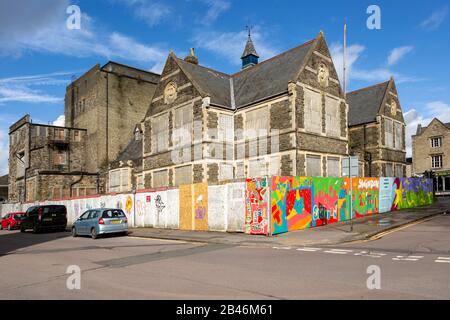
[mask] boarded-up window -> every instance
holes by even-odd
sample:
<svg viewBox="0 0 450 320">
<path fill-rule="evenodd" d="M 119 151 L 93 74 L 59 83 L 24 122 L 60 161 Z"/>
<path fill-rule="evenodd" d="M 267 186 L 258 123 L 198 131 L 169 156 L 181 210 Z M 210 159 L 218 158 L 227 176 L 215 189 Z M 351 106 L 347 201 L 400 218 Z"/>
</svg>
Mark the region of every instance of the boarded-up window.
<svg viewBox="0 0 450 320">
<path fill-rule="evenodd" d="M 306 159 L 307 175 L 307 176 L 314 177 L 318 177 L 322 176 L 322 169 L 321 171 L 322 164 L 321 157 L 319 156 L 308 155 Z"/>
<path fill-rule="evenodd" d="M 280 171 L 280 160 L 279 156 L 274 156 L 270 158 L 269 169 L 269 175 L 272 176 L 278 176 L 281 174 Z"/>
<path fill-rule="evenodd" d="M 232 164 L 220 164 L 219 171 L 219 180 L 223 181 L 224 180 L 232 180 L 233 178 L 233 169 L 234 169 Z"/>
<path fill-rule="evenodd" d="M 65 130 L 63 129 L 55 128 L 54 131 L 54 136 L 55 140 L 65 140 Z"/>
<path fill-rule="evenodd" d="M 232 142 L 234 141 L 234 121 L 233 116 L 224 114 L 219 114 L 218 125 L 218 137 L 219 141 Z"/>
<path fill-rule="evenodd" d="M 253 178 L 266 176 L 267 174 L 268 165 L 265 159 L 257 159 L 249 161 L 249 178 Z"/>
<path fill-rule="evenodd" d="M 173 143 L 175 147 L 179 147 L 193 144 L 192 143 L 193 117 L 193 110 L 191 106 L 187 106 L 185 107 L 176 109 L 174 113 L 174 126 Z"/>
<path fill-rule="evenodd" d="M 326 129 L 327 135 L 329 135 L 335 137 L 339 137 L 341 132 L 340 133 L 341 128 L 340 123 L 340 104 L 338 100 L 328 97 L 326 97 Z"/>
<path fill-rule="evenodd" d="M 386 177 L 394 177 L 394 171 L 393 164 L 391 163 L 386 163 Z"/>
<path fill-rule="evenodd" d="M 52 198 L 53 199 L 62 199 L 62 188 L 60 187 L 53 187 Z"/>
<path fill-rule="evenodd" d="M 236 177 L 237 179 L 241 179 L 245 178 L 245 167 L 243 162 L 238 162 L 236 166 Z"/>
<path fill-rule="evenodd" d="M 67 163 L 67 152 L 63 150 L 55 150 L 53 154 L 53 161 L 54 165 L 66 165 Z"/>
<path fill-rule="evenodd" d="M 322 133 L 322 98 L 321 94 L 307 89 L 305 89 L 304 96 L 304 108 L 305 116 L 304 114 L 305 128 L 306 130 L 315 133 Z"/>
<path fill-rule="evenodd" d="M 178 186 L 183 185 L 190 184 L 194 183 L 193 182 L 192 174 L 193 176 L 192 167 L 192 166 L 188 166 L 180 167 L 175 169 L 175 185 Z"/>
<path fill-rule="evenodd" d="M 269 122 L 269 112 L 268 107 L 263 107 L 265 108 L 260 108 L 246 113 L 246 118 L 245 125 L 247 139 L 248 138 L 264 136 L 267 136 L 268 132 Z"/>
<path fill-rule="evenodd" d="M 163 152 L 168 150 L 169 142 L 169 114 L 167 113 L 154 118 L 151 121 L 151 132 L 152 148 L 152 152 L 155 153 Z"/>
<path fill-rule="evenodd" d="M 141 190 L 144 189 L 144 178 L 143 174 L 140 174 L 136 176 L 136 182 L 137 190 Z"/>
<path fill-rule="evenodd" d="M 402 150 L 403 150 L 403 142 L 402 131 L 403 133 L 402 127 L 403 127 L 401 123 L 396 122 L 394 123 L 395 137 L 395 149 Z"/>
<path fill-rule="evenodd" d="M 154 188 L 165 187 L 166 187 L 169 185 L 168 180 L 168 172 L 167 170 L 163 170 L 163 171 L 154 172 L 153 175 L 152 179 L 153 185 Z"/>
<path fill-rule="evenodd" d="M 80 131 L 76 130 L 74 132 L 74 141 L 76 142 L 80 142 L 81 140 L 81 135 Z"/>
<path fill-rule="evenodd" d="M 109 177 L 109 192 L 121 192 L 130 191 L 131 187 L 130 182 L 130 176 L 131 172 L 129 168 L 122 168 L 124 169 L 119 169 L 111 171 L 110 170 Z"/>
<path fill-rule="evenodd" d="M 385 119 L 385 145 L 390 148 L 393 148 L 394 146 L 394 134 L 393 121 L 389 119 Z"/>
<path fill-rule="evenodd" d="M 327 171 L 328 177 L 339 177 L 341 176 L 340 163 L 340 159 L 338 158 L 328 158 L 327 161 Z"/>
</svg>

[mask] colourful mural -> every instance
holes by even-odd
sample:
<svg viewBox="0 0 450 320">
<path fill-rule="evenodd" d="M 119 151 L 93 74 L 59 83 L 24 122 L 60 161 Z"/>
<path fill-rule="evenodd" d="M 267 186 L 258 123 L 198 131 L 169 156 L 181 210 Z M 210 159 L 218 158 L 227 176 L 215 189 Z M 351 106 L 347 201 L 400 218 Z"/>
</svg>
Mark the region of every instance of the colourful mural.
<svg viewBox="0 0 450 320">
<path fill-rule="evenodd" d="M 269 231 L 268 220 L 269 203 L 268 202 L 269 191 L 268 178 L 256 178 L 254 179 L 247 179 L 246 184 L 246 194 L 245 198 L 246 204 L 246 210 L 245 229 L 246 233 L 256 235 L 268 235 Z"/>
<path fill-rule="evenodd" d="M 405 209 L 417 207 L 432 204 L 434 200 L 433 197 L 433 183 L 431 179 L 421 178 L 402 178 L 400 186 L 397 192 L 399 196 L 401 195 L 398 205 L 398 209 Z"/>
<path fill-rule="evenodd" d="M 312 223 L 311 227 L 316 227 L 328 224 L 331 224 L 351 219 L 350 206 L 350 198 L 349 193 L 350 187 L 350 183 L 349 179 L 339 178 L 312 178 L 314 193 L 314 207 Z"/>
<path fill-rule="evenodd" d="M 272 192 L 271 196 L 272 214 L 272 235 L 309 228 L 311 224 L 313 208 L 313 193 L 312 182 L 310 178 L 294 177 L 272 177 Z"/>
<path fill-rule="evenodd" d="M 193 200 L 194 213 L 193 211 L 194 217 L 194 230 L 201 231 L 208 231 L 208 185 L 205 183 L 201 183 L 193 185 L 194 192 L 193 193 L 193 197 L 192 202 Z"/>
<path fill-rule="evenodd" d="M 354 218 L 360 218 L 369 215 L 377 214 L 379 206 L 379 192 L 380 178 L 352 178 L 352 185 L 353 193 L 352 198 L 353 204 Z"/>
</svg>

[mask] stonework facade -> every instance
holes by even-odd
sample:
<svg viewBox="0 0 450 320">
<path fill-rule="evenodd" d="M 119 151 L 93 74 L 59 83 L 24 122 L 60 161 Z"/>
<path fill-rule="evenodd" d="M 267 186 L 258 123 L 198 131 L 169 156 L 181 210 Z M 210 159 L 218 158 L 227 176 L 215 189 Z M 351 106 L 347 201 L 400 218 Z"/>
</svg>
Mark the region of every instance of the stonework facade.
<svg viewBox="0 0 450 320">
<path fill-rule="evenodd" d="M 360 162 L 360 172 L 367 177 L 377 177 L 381 176 L 390 177 L 406 177 L 406 148 L 405 143 L 406 127 L 400 102 L 394 80 L 391 77 L 390 81 L 352 92 L 347 95 L 347 99 L 350 108 L 349 117 L 349 145 L 351 154 L 359 156 Z"/>
<path fill-rule="evenodd" d="M 434 178 L 436 194 L 450 194 L 450 123 L 444 123 L 437 119 L 433 119 L 427 127 L 418 126 L 416 134 L 412 138 L 413 164 L 413 175 L 421 175 L 432 174 Z"/>
<path fill-rule="evenodd" d="M 18 202 L 68 198 L 72 197 L 89 195 L 98 193 L 97 174 L 86 172 L 85 156 L 87 133 L 85 129 L 72 128 L 33 124 L 28 114 L 10 127 L 9 180 L 9 201 Z"/>
</svg>

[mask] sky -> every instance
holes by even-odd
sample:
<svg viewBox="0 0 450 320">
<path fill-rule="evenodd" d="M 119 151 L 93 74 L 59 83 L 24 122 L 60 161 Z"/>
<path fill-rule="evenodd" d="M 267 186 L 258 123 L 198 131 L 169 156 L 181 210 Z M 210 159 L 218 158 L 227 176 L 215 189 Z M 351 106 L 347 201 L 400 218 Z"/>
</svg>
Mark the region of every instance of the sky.
<svg viewBox="0 0 450 320">
<path fill-rule="evenodd" d="M 195 48 L 201 64 L 230 74 L 239 71 L 247 34 L 246 26 L 251 26 L 254 43 L 260 57 L 264 60 L 314 38 L 323 30 L 342 81 L 343 23 L 347 22 L 348 92 L 385 81 L 394 76 L 408 127 L 407 138 L 408 154 L 411 153 L 410 137 L 415 131 L 419 123 L 426 125 L 435 117 L 450 123 L 450 58 L 450 2 L 441 0 L 386 1 L 343 0 L 315 1 L 292 0 L 170 0 L 0 0 L 0 174 L 7 174 L 8 142 L 8 127 L 25 114 L 30 114 L 34 122 L 64 125 L 64 98 L 66 86 L 96 64 L 105 65 L 109 60 L 160 73 L 171 49 L 180 57 L 187 56 L 190 47 Z M 81 16 L 79 29 L 67 28 L 67 21 L 73 22 L 69 8 L 74 5 L 79 7 Z M 376 4 L 380 10 L 380 29 L 369 28 L 367 22 L 374 12 L 367 9 Z"/>
</svg>

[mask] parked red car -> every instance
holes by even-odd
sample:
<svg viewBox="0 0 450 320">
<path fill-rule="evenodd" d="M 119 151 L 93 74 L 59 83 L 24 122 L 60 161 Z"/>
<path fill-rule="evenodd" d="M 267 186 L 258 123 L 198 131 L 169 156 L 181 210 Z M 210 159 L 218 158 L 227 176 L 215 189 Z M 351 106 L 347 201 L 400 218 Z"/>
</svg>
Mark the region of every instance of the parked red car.
<svg viewBox="0 0 450 320">
<path fill-rule="evenodd" d="M 12 213 L 8 214 L 2 218 L 0 225 L 0 230 L 6 229 L 11 230 L 16 229 L 20 229 L 22 220 L 25 216 L 25 213 L 24 213 L 18 212 L 20 213 Z"/>
</svg>

